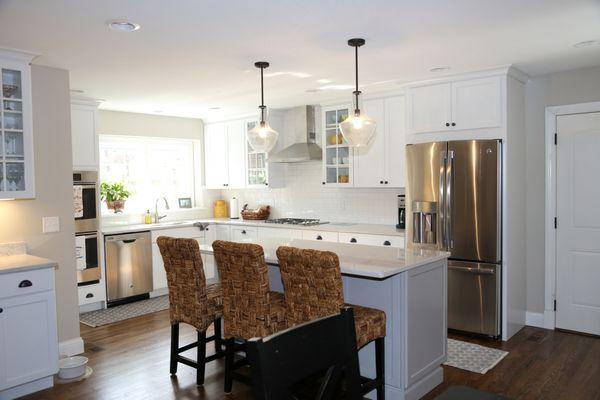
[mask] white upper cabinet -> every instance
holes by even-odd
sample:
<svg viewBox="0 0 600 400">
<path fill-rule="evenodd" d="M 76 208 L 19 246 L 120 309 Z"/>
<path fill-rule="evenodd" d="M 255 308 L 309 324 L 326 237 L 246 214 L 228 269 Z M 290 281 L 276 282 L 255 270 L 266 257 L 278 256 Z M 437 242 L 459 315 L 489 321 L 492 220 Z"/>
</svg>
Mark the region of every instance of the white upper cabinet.
<svg viewBox="0 0 600 400">
<path fill-rule="evenodd" d="M 451 127 L 455 130 L 489 128 L 502 126 L 502 102 L 501 77 L 493 77 L 491 78 L 485 78 L 454 82 L 452 85 L 452 116 Z"/>
<path fill-rule="evenodd" d="M 353 170 L 353 149 L 349 147 L 342 135 L 339 126 L 349 115 L 350 106 L 346 105 L 326 107 L 322 108 L 323 156 L 323 173 L 322 184 L 327 186 L 340 187 L 354 187 Z"/>
<path fill-rule="evenodd" d="M 97 124 L 97 104 L 94 100 L 72 99 L 71 106 L 71 128 L 72 144 L 73 166 L 73 170 L 98 170 L 98 147 Z"/>
<path fill-rule="evenodd" d="M 385 109 L 386 141 L 384 150 L 385 158 L 385 176 L 386 186 L 391 187 L 405 187 L 406 161 L 406 101 L 404 96 L 386 98 L 384 105 Z"/>
<path fill-rule="evenodd" d="M 440 131 L 449 129 L 451 120 L 451 97 L 452 89 L 450 83 L 439 84 L 412 88 L 407 91 L 409 129 L 411 133 L 418 133 Z"/>
<path fill-rule="evenodd" d="M 369 147 L 354 149 L 354 187 L 404 187 L 405 163 L 405 100 L 403 96 L 396 96 L 383 99 L 365 100 L 362 105 L 365 113 L 376 121 L 377 125 L 375 138 Z"/>
<path fill-rule="evenodd" d="M 228 181 L 227 188 L 244 188 L 246 180 L 246 142 L 247 144 L 245 125 L 245 121 L 240 120 L 226 123 L 227 134 L 228 166 Z"/>
<path fill-rule="evenodd" d="M 411 87 L 407 89 L 408 111 L 408 129 L 410 134 L 451 131 L 460 131 L 487 128 L 494 128 L 502 126 L 502 105 L 503 101 L 502 88 L 502 78 L 498 76 L 489 77 L 422 86 Z"/>
<path fill-rule="evenodd" d="M 362 106 L 363 112 L 377 123 L 375 136 L 368 147 L 356 148 L 354 152 L 354 187 L 377 187 L 385 185 L 385 147 L 386 135 L 385 112 L 384 99 L 376 99 L 374 100 L 364 100 Z"/>
<path fill-rule="evenodd" d="M 208 124 L 204 126 L 204 138 L 205 184 L 208 189 L 217 189 L 226 188 L 228 184 L 228 153 L 227 149 L 228 143 L 225 123 L 215 123 L 213 124 Z"/>
<path fill-rule="evenodd" d="M 34 182 L 34 174 L 33 131 L 32 120 L 30 62 L 32 58 L 31 55 L 10 51 L 0 50 L 1 89 L 0 126 L 0 199 L 19 199 L 35 197 Z"/>
</svg>

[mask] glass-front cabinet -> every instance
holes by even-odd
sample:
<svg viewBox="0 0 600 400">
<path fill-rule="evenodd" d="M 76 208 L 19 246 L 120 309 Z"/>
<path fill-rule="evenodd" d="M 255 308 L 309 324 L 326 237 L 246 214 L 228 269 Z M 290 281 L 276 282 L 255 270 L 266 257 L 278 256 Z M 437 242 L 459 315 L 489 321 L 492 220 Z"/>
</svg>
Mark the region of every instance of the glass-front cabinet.
<svg viewBox="0 0 600 400">
<path fill-rule="evenodd" d="M 344 105 L 345 106 L 327 107 L 323 108 L 323 150 L 323 185 L 343 187 L 353 186 L 353 151 L 343 137 L 338 125 L 348 117 L 349 110 L 350 106 Z"/>
<path fill-rule="evenodd" d="M 254 187 L 257 188 L 263 188 L 268 186 L 268 173 L 269 169 L 267 163 L 268 153 L 262 152 L 256 152 L 248 142 L 246 143 L 247 149 L 246 159 L 247 167 L 246 186 L 250 188 Z M 254 127 L 257 122 L 256 120 L 251 120 L 246 122 L 246 132 Z"/>
<path fill-rule="evenodd" d="M 29 65 L 30 56 L 15 52 L 0 50 L 1 85 L 0 132 L 0 199 L 33 198 L 35 195 L 34 191 L 33 148 L 31 113 L 30 69 Z"/>
</svg>

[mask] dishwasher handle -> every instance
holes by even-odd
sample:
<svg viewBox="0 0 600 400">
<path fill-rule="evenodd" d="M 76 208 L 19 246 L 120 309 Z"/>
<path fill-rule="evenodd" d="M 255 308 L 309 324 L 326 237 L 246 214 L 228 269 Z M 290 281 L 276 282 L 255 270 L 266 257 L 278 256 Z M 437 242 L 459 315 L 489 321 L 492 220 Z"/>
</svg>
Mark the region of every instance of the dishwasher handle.
<svg viewBox="0 0 600 400">
<path fill-rule="evenodd" d="M 495 275 L 496 273 L 497 272 L 493 269 L 489 268 L 481 268 L 465 267 L 451 266 L 452 265 L 448 266 L 448 270 L 458 271 L 477 274 L 490 275 Z"/>
<path fill-rule="evenodd" d="M 123 243 L 128 244 L 133 243 L 138 239 L 125 239 L 127 240 L 122 240 Z"/>
</svg>

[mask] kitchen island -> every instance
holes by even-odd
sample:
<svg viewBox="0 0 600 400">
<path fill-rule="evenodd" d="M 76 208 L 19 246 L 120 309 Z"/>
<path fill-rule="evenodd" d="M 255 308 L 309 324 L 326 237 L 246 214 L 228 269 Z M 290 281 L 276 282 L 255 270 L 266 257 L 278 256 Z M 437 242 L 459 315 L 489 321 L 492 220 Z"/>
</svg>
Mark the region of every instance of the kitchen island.
<svg viewBox="0 0 600 400">
<path fill-rule="evenodd" d="M 447 252 L 419 250 L 302 240 L 266 239 L 252 242 L 263 246 L 269 269 L 271 290 L 283 291 L 275 249 L 282 245 L 331 251 L 338 255 L 343 277 L 345 301 L 349 303 L 380 309 L 386 312 L 385 367 L 386 399 L 419 399 L 443 381 L 443 371 L 441 365 L 446 359 L 447 333 Z M 368 377 L 375 377 L 374 346 L 372 342 L 359 351 L 361 374 Z M 211 256 L 213 251 L 211 245 L 200 245 L 201 252 Z"/>
</svg>

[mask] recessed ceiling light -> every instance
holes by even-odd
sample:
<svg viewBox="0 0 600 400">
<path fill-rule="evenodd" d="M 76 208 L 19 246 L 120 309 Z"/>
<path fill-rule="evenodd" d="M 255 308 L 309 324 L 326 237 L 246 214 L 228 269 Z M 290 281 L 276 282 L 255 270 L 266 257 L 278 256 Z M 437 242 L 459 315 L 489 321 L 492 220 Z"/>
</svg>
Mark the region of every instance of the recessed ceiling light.
<svg viewBox="0 0 600 400">
<path fill-rule="evenodd" d="M 579 42 L 573 45 L 574 47 L 578 48 L 582 48 L 595 46 L 599 46 L 600 44 L 600 40 L 587 40 L 589 41 L 585 41 Z"/>
<path fill-rule="evenodd" d="M 446 71 L 450 69 L 450 67 L 448 66 L 434 66 L 436 67 L 432 67 L 428 70 L 431 72 L 435 72 L 434 73 Z"/>
<path fill-rule="evenodd" d="M 327 79 L 319 79 L 315 82 L 322 84 L 328 84 L 332 82 L 331 80 Z"/>
<path fill-rule="evenodd" d="M 214 107 L 210 107 L 209 110 L 214 111 L 221 110 L 221 107 L 220 106 L 216 106 Z"/>
<path fill-rule="evenodd" d="M 304 92 L 311 93 L 315 93 L 321 91 L 318 89 L 314 89 L 315 88 L 311 89 L 308 89 Z"/>
<path fill-rule="evenodd" d="M 107 21 L 107 24 L 109 28 L 117 31 L 128 32 L 132 32 L 140 29 L 140 25 L 136 23 L 123 19 L 114 19 L 116 20 L 111 20 Z"/>
<path fill-rule="evenodd" d="M 354 88 L 354 86 L 353 85 L 343 84 L 334 84 L 332 85 L 325 85 L 318 88 L 320 90 L 346 90 Z"/>
</svg>

